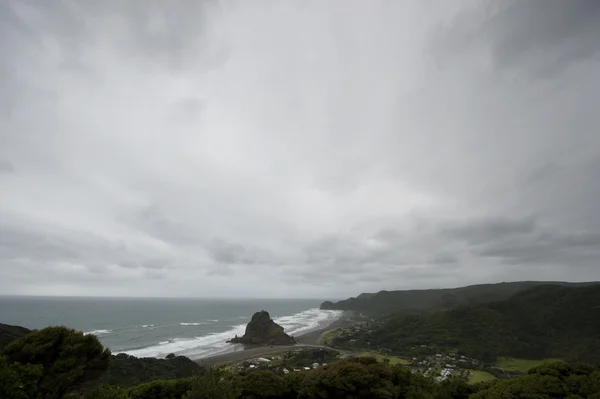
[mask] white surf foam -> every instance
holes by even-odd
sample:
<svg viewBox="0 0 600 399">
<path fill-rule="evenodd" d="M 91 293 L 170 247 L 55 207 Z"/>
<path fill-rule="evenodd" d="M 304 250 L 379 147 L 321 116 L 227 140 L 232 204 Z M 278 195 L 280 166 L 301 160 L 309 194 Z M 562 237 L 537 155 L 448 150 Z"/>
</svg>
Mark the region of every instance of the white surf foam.
<svg viewBox="0 0 600 399">
<path fill-rule="evenodd" d="M 321 310 L 317 308 L 313 308 L 290 316 L 286 316 L 275 318 L 274 321 L 282 326 L 287 334 L 295 336 L 315 330 L 338 319 L 343 312 L 335 310 Z"/>
<path fill-rule="evenodd" d="M 112 333 L 112 330 L 102 329 L 98 329 L 100 330 L 95 330 L 83 333 L 86 335 L 90 334 L 99 335 L 108 334 Z"/>
<path fill-rule="evenodd" d="M 225 332 L 208 334 L 204 336 L 192 338 L 176 338 L 161 342 L 157 345 L 135 350 L 126 351 L 122 352 L 137 357 L 164 357 L 171 353 L 178 355 L 185 355 L 189 356 L 196 355 L 200 356 L 210 354 L 216 351 L 222 350 L 231 345 L 225 342 L 237 335 L 243 335 L 245 330 L 245 325 L 238 325 Z"/>
<path fill-rule="evenodd" d="M 217 333 L 213 333 L 193 338 L 173 338 L 145 348 L 123 351 L 123 353 L 138 357 L 164 357 L 171 353 L 178 355 L 200 357 L 204 357 L 222 352 L 232 348 L 232 344 L 225 343 L 236 335 L 240 336 L 244 334 L 245 330 L 246 324 L 241 324 L 233 327 L 226 331 Z M 311 331 L 318 329 L 336 320 L 342 313 L 342 311 L 326 310 L 315 309 L 311 309 L 288 316 L 277 317 L 273 320 L 281 325 L 288 334 L 296 336 Z M 185 326 L 196 326 L 208 323 L 196 322 L 181 322 L 180 325 Z"/>
</svg>

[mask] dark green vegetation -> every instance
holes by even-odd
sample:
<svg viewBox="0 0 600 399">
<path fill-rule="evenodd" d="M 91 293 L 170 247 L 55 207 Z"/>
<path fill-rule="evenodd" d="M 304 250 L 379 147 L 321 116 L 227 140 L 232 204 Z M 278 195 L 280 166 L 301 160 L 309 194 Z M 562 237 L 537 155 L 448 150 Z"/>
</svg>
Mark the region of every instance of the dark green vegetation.
<svg viewBox="0 0 600 399">
<path fill-rule="evenodd" d="M 111 356 L 108 368 L 99 380 L 100 384 L 105 385 L 112 385 L 122 387 L 129 387 L 153 380 L 164 379 L 176 379 L 194 376 L 201 374 L 206 370 L 195 362 L 184 356 L 170 356 L 166 359 L 146 358 L 138 358 L 124 354 L 119 354 Z"/>
<path fill-rule="evenodd" d="M 408 398 L 417 399 L 550 398 L 583 398 L 600 399 L 600 370 L 591 366 L 571 365 L 561 362 L 545 364 L 530 370 L 528 374 L 513 379 L 470 384 L 456 377 L 438 383 L 399 364 L 393 365 L 378 362 L 373 358 L 356 357 L 333 362 L 313 370 L 304 372 L 293 372 L 283 376 L 270 371 L 256 370 L 233 373 L 212 369 L 183 378 L 159 379 L 127 387 L 132 381 L 125 377 L 131 372 L 139 379 L 160 375 L 161 370 L 170 369 L 175 377 L 185 374 L 192 367 L 189 360 L 171 356 L 165 360 L 136 359 L 128 356 L 110 357 L 108 350 L 104 349 L 96 337 L 62 327 L 51 327 L 29 334 L 9 344 L 0 358 L 0 399 L 168 399 L 305 398 L 362 398 L 377 399 Z M 568 301 L 565 295 L 559 295 L 557 302 Z M 109 376 L 111 366 L 121 371 Z M 582 291 L 579 295 L 585 298 L 587 294 Z M 547 313 L 542 312 L 543 317 L 548 317 Z"/>
<path fill-rule="evenodd" d="M 9 325 L 0 323 L 0 351 L 4 350 L 5 347 L 10 343 L 15 340 L 23 337 L 32 331 L 24 327 Z"/>
<path fill-rule="evenodd" d="M 321 304 L 321 309 L 351 310 L 379 317 L 395 314 L 397 315 L 418 314 L 426 311 L 439 310 L 477 304 L 501 301 L 509 298 L 518 293 L 537 286 L 550 284 L 568 287 L 574 287 L 599 284 L 595 283 L 537 282 L 529 281 L 525 282 L 517 282 L 476 285 L 451 289 L 408 290 L 400 291 L 381 291 L 377 293 L 364 293 L 355 298 L 351 298 L 337 302 L 326 301 Z"/>
<path fill-rule="evenodd" d="M 426 343 L 431 350 L 441 349 L 456 350 L 460 353 L 491 363 L 499 356 L 534 359 L 559 358 L 570 361 L 579 361 L 600 364 L 600 285 L 569 287 L 554 285 L 545 285 L 521 292 L 504 301 L 466 306 L 419 315 L 391 317 L 370 330 L 357 333 L 353 345 L 360 347 L 377 347 L 389 349 L 398 354 L 410 354 L 412 350 Z M 338 336 L 336 344 L 350 345 Z"/>
<path fill-rule="evenodd" d="M 338 351 L 321 348 L 311 348 L 309 349 L 299 350 L 290 352 L 281 359 L 281 366 L 289 368 L 289 369 L 298 368 L 315 363 L 319 363 L 320 364 L 334 362 L 338 357 Z"/>
<path fill-rule="evenodd" d="M 490 381 L 471 385 L 459 379 L 450 379 L 437 384 L 417 373 L 413 374 L 406 368 L 378 363 L 371 359 L 355 358 L 340 361 L 312 371 L 292 373 L 285 376 L 261 370 L 233 374 L 212 370 L 200 377 L 175 380 L 154 381 L 128 389 L 106 387 L 86 395 L 86 399 L 194 399 L 281 398 L 288 399 L 347 398 L 390 399 L 394 398 L 429 399 L 515 399 L 519 398 L 600 399 L 600 370 L 589 366 L 560 363 L 547 364 L 530 370 L 528 374 L 514 379 L 499 381 Z"/>
<path fill-rule="evenodd" d="M 4 355 L 8 361 L 9 366 L 16 364 L 37 367 L 41 372 L 37 381 L 33 381 L 30 374 L 26 374 L 22 385 L 36 385 L 36 391 L 39 397 L 60 398 L 70 391 L 77 389 L 87 382 L 95 380 L 107 369 L 111 351 L 103 348 L 95 335 L 88 335 L 63 327 L 49 327 L 42 330 L 33 332 L 20 339 L 9 344 L 4 350 Z"/>
</svg>

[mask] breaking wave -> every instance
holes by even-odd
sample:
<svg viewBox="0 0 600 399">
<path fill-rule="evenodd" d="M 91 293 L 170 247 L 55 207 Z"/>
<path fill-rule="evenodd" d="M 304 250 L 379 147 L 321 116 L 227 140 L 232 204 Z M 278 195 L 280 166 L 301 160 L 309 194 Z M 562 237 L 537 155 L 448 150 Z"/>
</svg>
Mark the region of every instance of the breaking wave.
<svg viewBox="0 0 600 399">
<path fill-rule="evenodd" d="M 109 334 L 113 332 L 113 330 L 103 329 L 98 329 L 100 330 L 95 330 L 83 333 L 86 335 L 91 334 L 96 335 L 100 335 Z"/>
<path fill-rule="evenodd" d="M 192 338 L 175 337 L 168 339 L 164 338 L 155 344 L 140 348 L 133 348 L 121 352 L 138 357 L 156 357 L 161 358 L 171 353 L 198 358 L 204 357 L 230 350 L 236 345 L 225 342 L 236 335 L 241 336 L 245 331 L 246 323 L 228 327 L 225 331 L 212 333 Z M 275 317 L 274 321 L 281 325 L 288 334 L 296 336 L 324 327 L 339 318 L 342 312 L 331 310 L 322 310 L 315 308 L 287 316 Z M 198 326 L 212 323 L 200 322 L 180 322 L 180 326 Z M 217 320 L 208 320 L 208 321 L 216 324 Z"/>
</svg>

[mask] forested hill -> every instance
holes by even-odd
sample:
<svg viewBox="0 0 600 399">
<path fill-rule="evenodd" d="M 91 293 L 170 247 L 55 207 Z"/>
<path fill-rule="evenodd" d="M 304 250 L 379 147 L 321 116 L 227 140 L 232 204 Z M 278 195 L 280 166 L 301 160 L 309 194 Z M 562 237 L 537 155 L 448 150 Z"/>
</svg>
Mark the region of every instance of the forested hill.
<svg viewBox="0 0 600 399">
<path fill-rule="evenodd" d="M 526 281 L 505 283 L 474 285 L 459 288 L 447 289 L 381 291 L 377 293 L 364 293 L 355 298 L 351 298 L 337 302 L 324 301 L 321 305 L 321 309 L 350 310 L 356 311 L 374 316 L 384 316 L 394 314 L 416 314 L 426 311 L 453 308 L 461 306 L 500 301 L 507 299 L 518 293 L 540 285 L 555 285 L 573 287 L 600 284 L 599 282 L 581 283 L 553 282 Z"/>
<path fill-rule="evenodd" d="M 600 285 L 577 287 L 568 287 L 557 285 L 544 285 L 521 292 L 507 300 L 485 304 L 471 305 L 419 315 L 395 317 L 387 319 L 376 327 L 358 337 L 357 343 L 390 349 L 395 352 L 406 353 L 418 345 L 455 350 L 485 360 L 491 360 L 499 356 L 507 356 L 537 359 L 556 358 L 600 364 Z"/>
<path fill-rule="evenodd" d="M 15 340 L 23 337 L 32 331 L 24 327 L 4 324 L 0 323 L 0 352 L 11 342 Z"/>
</svg>

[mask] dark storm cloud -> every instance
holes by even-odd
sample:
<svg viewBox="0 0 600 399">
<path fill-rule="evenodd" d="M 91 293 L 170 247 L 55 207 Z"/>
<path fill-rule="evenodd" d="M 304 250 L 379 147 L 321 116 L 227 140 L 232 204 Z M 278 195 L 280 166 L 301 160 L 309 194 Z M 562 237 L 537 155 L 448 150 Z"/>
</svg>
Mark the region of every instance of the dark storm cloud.
<svg viewBox="0 0 600 399">
<path fill-rule="evenodd" d="M 573 63 L 592 58 L 598 60 L 600 44 L 597 39 L 600 34 L 600 3 L 594 0 L 531 0 L 525 1 L 510 0 L 501 2 L 487 1 L 466 10 L 446 29 L 441 29 L 436 39 L 439 43 L 438 52 L 451 56 L 454 50 L 463 51 L 476 42 L 489 49 L 494 65 L 502 69 L 516 69 L 524 72 L 531 77 L 551 78 L 561 73 Z"/>
<path fill-rule="evenodd" d="M 443 227 L 443 231 L 448 237 L 465 241 L 470 244 L 478 244 L 486 242 L 499 240 L 507 236 L 521 235 L 533 232 L 536 227 L 535 221 L 531 218 L 519 219 L 513 219 L 502 217 L 496 218 L 488 218 L 477 220 L 467 220 L 448 224 L 447 226 Z"/>
<path fill-rule="evenodd" d="M 384 289 L 440 287 L 519 279 L 597 280 L 600 239 L 600 128 L 599 5 L 596 1 L 570 0 L 420 2 L 330 2 L 150 1 L 144 3 L 11 0 L 0 6 L 0 292 L 95 295 L 288 296 L 340 297 Z"/>
<path fill-rule="evenodd" d="M 513 67 L 523 63 L 532 62 L 536 72 L 546 76 L 551 76 L 562 71 L 572 62 L 591 57 L 597 57 L 600 44 L 597 39 L 600 34 L 600 3 L 593 0 L 574 0 L 570 1 L 552 0 L 532 0 L 528 1 L 513 1 L 505 10 L 499 11 L 483 29 L 489 39 L 495 61 L 499 67 Z M 540 61 L 531 60 L 531 56 L 540 57 Z"/>
<path fill-rule="evenodd" d="M 594 233 L 584 233 L 563 235 L 555 233 L 544 233 L 517 240 L 501 241 L 486 246 L 475 252 L 481 256 L 497 258 L 503 262 L 513 264 L 521 264 L 536 263 L 540 264 L 557 262 L 569 265 L 574 268 L 588 265 L 592 262 L 596 262 L 600 255 L 600 234 Z"/>
</svg>

